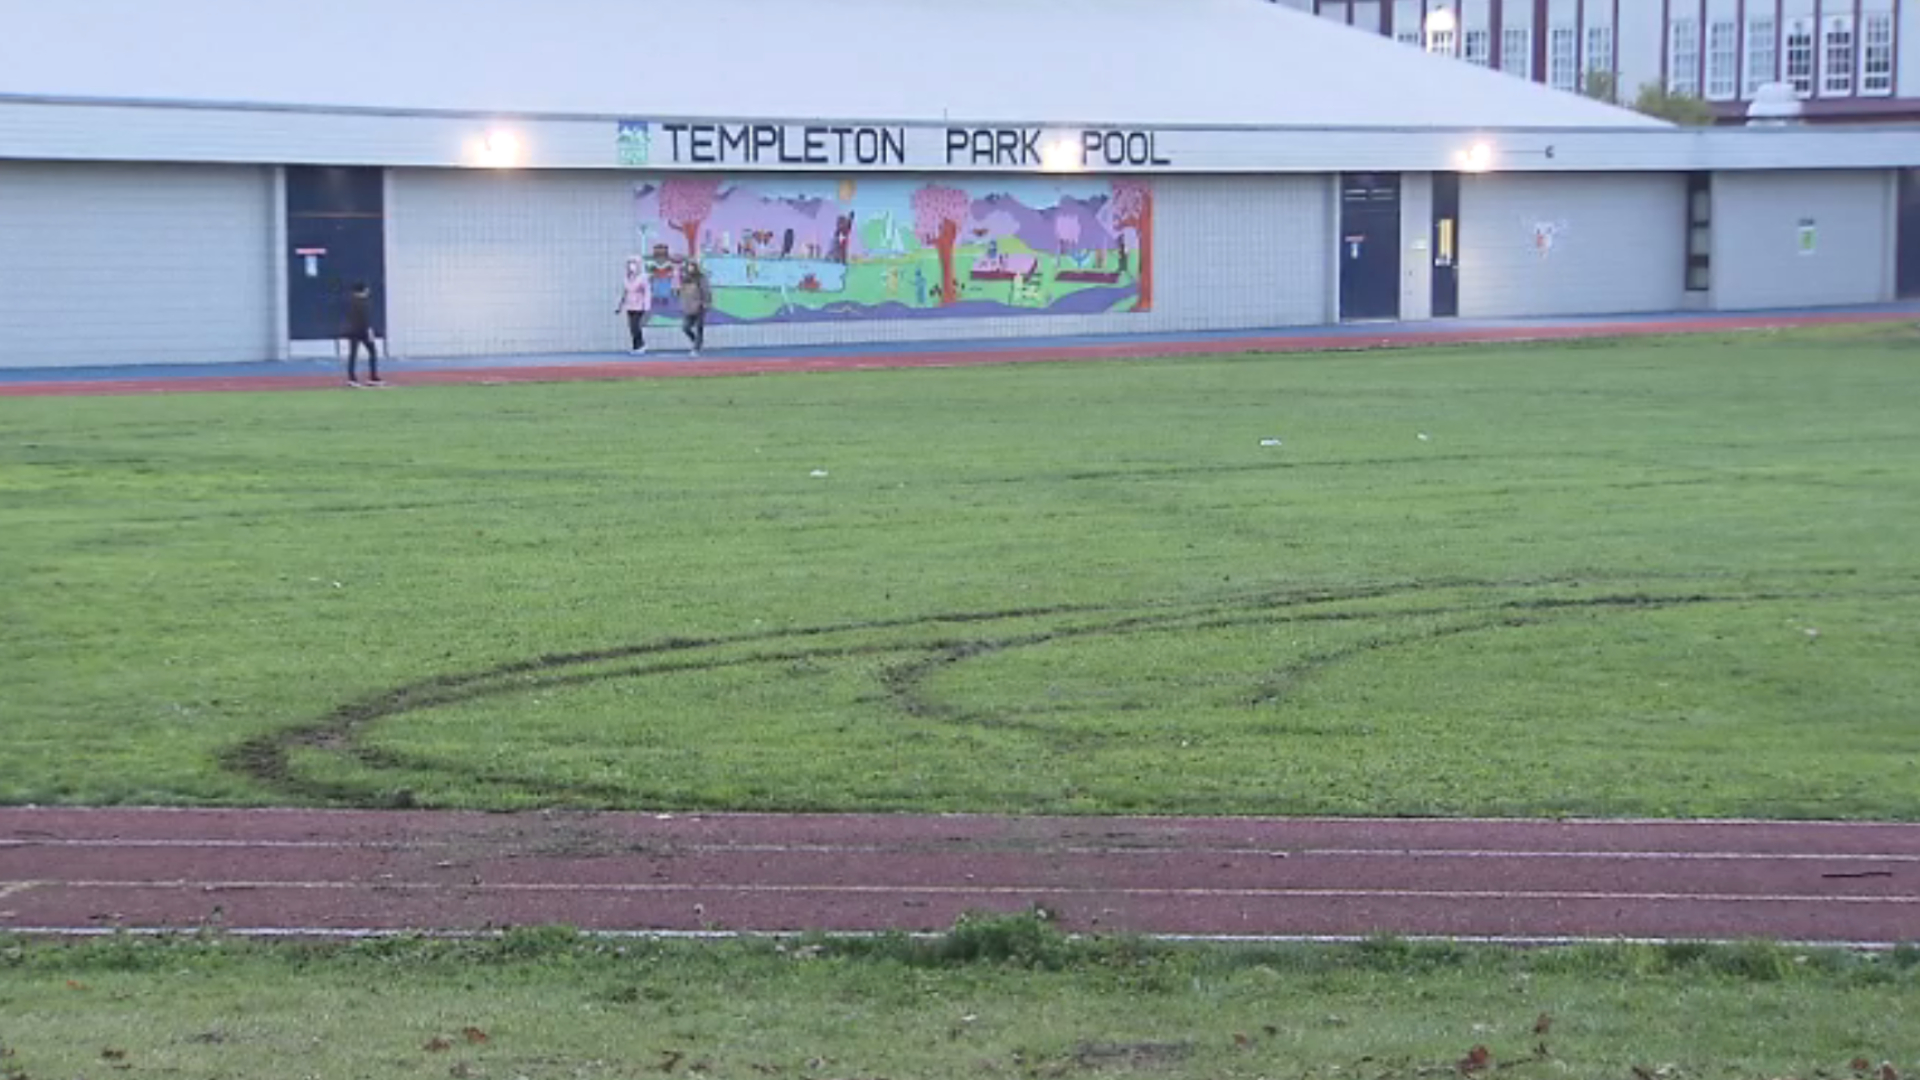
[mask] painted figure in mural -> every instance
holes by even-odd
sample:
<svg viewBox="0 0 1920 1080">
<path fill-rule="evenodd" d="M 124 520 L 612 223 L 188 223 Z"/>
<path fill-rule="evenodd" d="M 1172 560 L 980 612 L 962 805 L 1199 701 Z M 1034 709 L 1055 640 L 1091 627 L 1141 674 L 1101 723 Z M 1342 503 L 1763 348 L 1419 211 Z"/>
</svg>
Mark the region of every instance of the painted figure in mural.
<svg viewBox="0 0 1920 1080">
<path fill-rule="evenodd" d="M 683 329 L 692 347 L 692 355 L 698 356 L 704 347 L 705 322 L 713 301 L 713 293 L 711 283 L 703 267 L 697 262 L 689 261 L 681 271 L 680 298 L 683 315 Z"/>
<path fill-rule="evenodd" d="M 1125 275 L 1129 270 L 1129 254 L 1124 234 L 1116 237 L 1117 244 L 1118 268 L 1120 274 Z"/>
<path fill-rule="evenodd" d="M 781 255 L 783 259 L 791 256 L 793 250 L 796 237 L 795 232 L 792 228 L 787 228 L 784 233 Z"/>
<path fill-rule="evenodd" d="M 364 385 L 385 386 L 378 372 L 378 353 L 373 334 L 371 312 L 371 288 L 363 282 L 352 285 L 348 298 L 342 335 L 348 344 L 348 386 L 358 387 Z M 369 381 L 363 384 L 357 377 L 357 362 L 359 350 L 364 345 L 368 354 Z"/>
<path fill-rule="evenodd" d="M 666 245 L 656 245 L 646 269 L 651 297 L 651 308 L 656 310 L 669 308 L 673 297 L 676 272 Z"/>
<path fill-rule="evenodd" d="M 851 245 L 855 216 L 853 212 L 837 217 L 832 251 L 830 257 L 832 261 L 845 265 L 851 262 Z"/>
<path fill-rule="evenodd" d="M 645 264 L 637 255 L 627 260 L 621 298 L 615 313 L 625 315 L 631 340 L 631 355 L 645 355 L 647 351 L 644 339 L 644 325 L 652 306 L 652 295 Z"/>
</svg>

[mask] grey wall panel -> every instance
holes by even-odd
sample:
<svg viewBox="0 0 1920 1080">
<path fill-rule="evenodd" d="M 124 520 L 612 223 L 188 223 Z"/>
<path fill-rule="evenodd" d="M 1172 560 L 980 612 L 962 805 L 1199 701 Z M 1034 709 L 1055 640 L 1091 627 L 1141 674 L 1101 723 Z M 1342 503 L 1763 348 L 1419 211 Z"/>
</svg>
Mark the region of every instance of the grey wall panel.
<svg viewBox="0 0 1920 1080">
<path fill-rule="evenodd" d="M 257 361 L 277 356 L 273 183 L 271 170 L 253 167 L 64 164 L 0 161 L 0 366 L 18 367 Z"/>
<path fill-rule="evenodd" d="M 1460 313 L 1464 317 L 1512 317 L 1668 311 L 1680 308 L 1684 289 L 1685 174 L 1607 175 L 1488 174 L 1463 177 L 1461 193 Z"/>
<path fill-rule="evenodd" d="M 633 191 L 640 179 L 629 173 L 402 170 L 392 174 L 390 265 L 390 334 L 400 355 L 433 356 L 618 351 L 625 333 L 614 310 L 622 264 L 635 245 Z M 1308 325 L 1327 320 L 1327 269 L 1331 238 L 1325 179 L 1308 175 L 1252 178 L 1163 178 L 1155 181 L 1155 307 L 1151 313 L 918 320 L 851 318 L 844 322 L 715 327 L 709 341 L 715 348 L 1016 337 Z M 681 348 L 675 332 L 654 330 L 650 342 Z M 983 178 L 968 184 L 974 191 L 992 184 Z"/>
<path fill-rule="evenodd" d="M 1713 251 L 1711 263 L 1713 306 L 1724 310 L 1873 303 L 1892 299 L 1891 252 L 1896 229 L 1889 172 L 1810 172 L 1760 174 L 1716 174 L 1713 187 Z M 1812 251 L 1802 250 L 1801 223 L 1812 223 Z"/>
</svg>

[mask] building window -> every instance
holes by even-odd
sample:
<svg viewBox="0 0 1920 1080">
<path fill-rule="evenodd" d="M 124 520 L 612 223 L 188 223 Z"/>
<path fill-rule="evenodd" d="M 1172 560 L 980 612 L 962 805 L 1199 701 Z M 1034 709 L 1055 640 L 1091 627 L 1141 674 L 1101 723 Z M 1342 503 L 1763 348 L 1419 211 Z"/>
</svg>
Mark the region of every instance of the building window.
<svg viewBox="0 0 1920 1080">
<path fill-rule="evenodd" d="M 1774 21 L 1770 16 L 1750 20 L 1747 27 L 1744 96 L 1753 97 L 1761 86 L 1774 82 L 1777 77 L 1777 53 Z"/>
<path fill-rule="evenodd" d="M 1452 56 L 1455 52 L 1455 44 L 1456 32 L 1451 29 L 1435 29 L 1429 31 L 1427 47 L 1428 52 L 1439 55 Z"/>
<path fill-rule="evenodd" d="M 1701 56 L 1698 25 L 1692 18 L 1674 19 L 1670 26 L 1668 92 L 1676 94 L 1698 94 Z"/>
<path fill-rule="evenodd" d="M 1707 37 L 1705 95 L 1710 100 L 1722 101 L 1734 98 L 1737 90 L 1738 72 L 1737 26 L 1734 21 L 1716 21 L 1709 24 Z"/>
<path fill-rule="evenodd" d="M 1688 174 L 1687 206 L 1688 210 L 1687 221 L 1688 230 L 1685 287 L 1689 292 L 1704 292 L 1710 288 L 1711 221 L 1711 173 L 1697 172 Z"/>
<path fill-rule="evenodd" d="M 1811 24 L 1805 20 L 1796 20 L 1788 24 L 1785 36 L 1785 79 L 1799 96 L 1810 96 L 1813 89 L 1814 41 Z"/>
<path fill-rule="evenodd" d="M 1583 66 L 1584 71 L 1590 74 L 1597 73 L 1611 74 L 1614 62 L 1614 36 L 1612 26 L 1590 26 L 1586 32 L 1585 62 Z"/>
<path fill-rule="evenodd" d="M 1421 33 L 1416 30 L 1401 30 L 1396 32 L 1395 39 L 1397 43 L 1417 47 L 1421 46 Z"/>
<path fill-rule="evenodd" d="M 1549 84 L 1555 89 L 1572 92 L 1578 90 L 1577 31 L 1570 27 L 1553 27 L 1549 33 L 1548 74 Z"/>
<path fill-rule="evenodd" d="M 1821 91 L 1823 96 L 1846 96 L 1853 94 L 1856 63 L 1854 29 L 1851 17 L 1835 17 L 1827 21 L 1824 39 Z"/>
<path fill-rule="evenodd" d="M 1469 63 L 1484 67 L 1490 63 L 1490 32 L 1485 29 L 1469 29 L 1463 34 L 1463 57 Z"/>
<path fill-rule="evenodd" d="M 1502 53 L 1500 70 L 1528 80 L 1532 77 L 1532 34 L 1529 27 L 1507 27 L 1502 30 Z"/>
<path fill-rule="evenodd" d="M 1894 24 L 1892 14 L 1883 12 L 1864 15 L 1862 29 L 1862 60 L 1860 93 L 1867 95 L 1887 95 L 1893 91 L 1893 58 Z"/>
</svg>

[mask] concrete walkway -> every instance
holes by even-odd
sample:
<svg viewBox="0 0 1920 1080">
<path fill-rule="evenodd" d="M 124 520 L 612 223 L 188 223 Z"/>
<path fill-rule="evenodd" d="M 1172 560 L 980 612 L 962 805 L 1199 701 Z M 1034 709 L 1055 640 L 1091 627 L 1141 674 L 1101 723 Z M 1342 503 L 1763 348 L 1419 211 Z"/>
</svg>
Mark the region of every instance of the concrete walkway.
<svg viewBox="0 0 1920 1080">
<path fill-rule="evenodd" d="M 1684 312 L 1553 319 L 1463 320 L 1279 328 L 1224 332 L 1196 332 L 712 350 L 696 360 L 683 352 L 665 351 L 639 358 L 618 354 L 534 354 L 386 361 L 384 372 L 395 385 L 560 381 L 669 376 L 718 375 L 997 363 L 1150 358 L 1244 352 L 1315 352 L 1462 344 L 1760 330 L 1822 325 L 1920 320 L 1920 303 L 1733 313 Z M 192 365 L 126 365 L 87 367 L 0 367 L 0 396 L 335 388 L 342 384 L 341 363 L 328 359 Z"/>
</svg>

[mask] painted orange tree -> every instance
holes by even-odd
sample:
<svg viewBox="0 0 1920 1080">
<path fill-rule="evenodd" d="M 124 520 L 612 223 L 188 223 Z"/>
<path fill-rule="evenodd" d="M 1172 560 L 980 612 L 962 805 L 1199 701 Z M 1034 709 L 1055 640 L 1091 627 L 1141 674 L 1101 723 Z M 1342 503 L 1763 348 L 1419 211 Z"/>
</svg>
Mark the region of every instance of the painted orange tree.
<svg viewBox="0 0 1920 1080">
<path fill-rule="evenodd" d="M 718 199 L 720 181 L 716 179 L 696 178 L 675 178 L 664 181 L 659 196 L 660 218 L 685 237 L 688 258 L 697 258 L 700 252 L 699 238 L 702 226 L 713 211 Z"/>
<path fill-rule="evenodd" d="M 959 300 L 958 281 L 955 266 L 956 245 L 963 226 L 971 216 L 972 198 L 965 190 L 929 184 L 915 191 L 911 199 L 916 233 L 922 241 L 935 247 L 939 255 L 942 275 L 941 292 L 943 306 L 955 304 Z"/>
<path fill-rule="evenodd" d="M 1152 311 L 1154 293 L 1153 192 L 1146 180 L 1119 179 L 1112 182 L 1113 196 L 1108 209 L 1114 233 L 1131 228 L 1137 236 L 1136 246 L 1139 263 L 1139 289 L 1134 311 L 1145 312 Z"/>
</svg>

